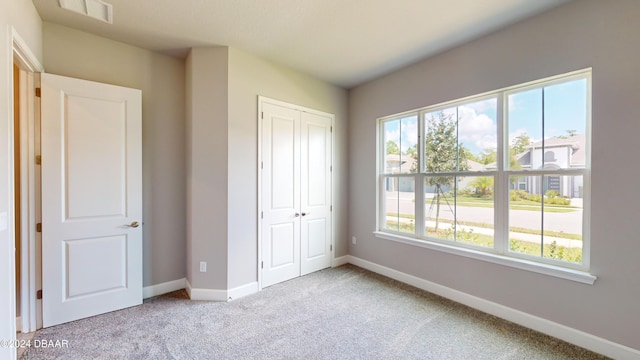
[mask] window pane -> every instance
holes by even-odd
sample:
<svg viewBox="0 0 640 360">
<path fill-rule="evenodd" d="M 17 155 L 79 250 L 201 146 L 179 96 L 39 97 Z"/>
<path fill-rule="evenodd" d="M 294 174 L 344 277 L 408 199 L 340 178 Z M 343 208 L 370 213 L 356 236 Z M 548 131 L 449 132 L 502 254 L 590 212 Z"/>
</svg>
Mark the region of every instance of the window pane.
<svg viewBox="0 0 640 360">
<path fill-rule="evenodd" d="M 418 135 L 417 116 L 412 116 L 401 119 L 401 143 L 400 147 L 401 153 L 401 173 L 416 173 L 418 170 L 418 151 L 417 147 L 418 141 Z"/>
<path fill-rule="evenodd" d="M 563 176 L 547 175 L 545 176 L 530 176 L 524 177 L 525 190 L 511 190 L 509 206 L 509 228 L 510 250 L 515 252 L 576 263 L 582 263 L 582 227 L 583 209 L 582 205 L 583 183 L 583 176 Z M 512 176 L 509 182 L 518 184 L 522 183 L 522 177 Z"/>
<path fill-rule="evenodd" d="M 457 108 L 458 114 L 458 134 L 459 170 L 480 171 L 489 169 L 496 170 L 497 126 L 497 98 L 492 98 L 463 105 Z"/>
<path fill-rule="evenodd" d="M 455 240 L 455 196 L 454 177 L 442 177 L 437 176 L 433 177 L 427 177 L 425 181 L 425 223 L 427 236 L 444 239 Z"/>
<path fill-rule="evenodd" d="M 384 207 L 386 211 L 386 215 L 385 228 L 387 229 L 409 233 L 415 233 L 415 179 L 412 177 L 385 177 L 385 186 Z"/>
<path fill-rule="evenodd" d="M 505 151 L 505 155 L 509 157 L 506 165 L 506 169 L 513 170 L 522 170 L 537 169 L 541 168 L 542 162 L 542 154 L 543 122 L 542 111 L 543 107 L 542 88 L 512 94 L 507 97 L 507 103 L 508 109 L 507 113 L 508 121 L 507 125 L 509 152 Z"/>
<path fill-rule="evenodd" d="M 509 159 L 507 168 L 512 170 L 578 168 L 585 168 L 585 138 L 587 118 L 587 79 L 576 80 L 512 94 L 508 96 L 508 109 Z"/>
<path fill-rule="evenodd" d="M 400 152 L 399 148 L 400 140 L 400 120 L 393 120 L 391 121 L 387 121 L 383 123 L 384 139 L 384 155 L 385 159 L 384 166 L 384 173 L 400 173 Z"/>
<path fill-rule="evenodd" d="M 582 263 L 582 247 L 583 203 L 582 198 L 583 176 L 543 176 L 544 201 L 543 223 L 544 235 L 543 239 L 544 245 L 543 257 L 577 263 Z"/>
<path fill-rule="evenodd" d="M 385 158 L 384 173 L 413 173 L 417 172 L 418 163 L 417 140 L 418 136 L 417 129 L 417 116 L 415 115 L 395 120 L 390 120 L 383 123 L 384 139 L 384 154 Z"/>
<path fill-rule="evenodd" d="M 517 184 L 518 188 L 522 184 L 524 189 L 510 190 L 509 211 L 509 247 L 511 251 L 530 255 L 538 256 L 542 256 L 542 207 L 540 191 L 541 185 L 541 176 L 528 176 L 524 177 L 510 176 L 510 185 Z"/>
<path fill-rule="evenodd" d="M 425 172 L 448 172 L 457 171 L 458 167 L 457 115 L 457 108 L 451 108 L 424 114 L 425 127 L 424 145 L 425 159 Z"/>
<path fill-rule="evenodd" d="M 544 88 L 544 150 L 543 163 L 545 169 L 572 168 L 585 168 L 585 145 L 586 111 L 587 107 L 586 100 L 586 78 L 550 86 Z"/>
<path fill-rule="evenodd" d="M 471 244 L 479 246 L 494 247 L 494 217 L 493 176 L 481 177 L 436 177 L 425 178 L 425 223 L 427 236 Z"/>
<path fill-rule="evenodd" d="M 457 177 L 458 187 L 456 202 L 456 241 L 487 247 L 494 247 L 494 176 L 471 177 Z"/>
</svg>

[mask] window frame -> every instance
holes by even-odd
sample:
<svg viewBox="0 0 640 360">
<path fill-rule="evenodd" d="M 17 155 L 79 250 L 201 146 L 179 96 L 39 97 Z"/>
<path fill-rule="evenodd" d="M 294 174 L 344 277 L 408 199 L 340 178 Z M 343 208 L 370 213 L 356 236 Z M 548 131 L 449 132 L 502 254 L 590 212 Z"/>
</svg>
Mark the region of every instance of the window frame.
<svg viewBox="0 0 640 360">
<path fill-rule="evenodd" d="M 595 281 L 595 276 L 588 273 L 590 266 L 590 254 L 591 168 L 591 144 L 592 68 L 581 70 L 541 79 L 455 100 L 445 102 L 379 118 L 376 122 L 377 135 L 376 164 L 377 190 L 376 203 L 376 237 L 480 259 L 591 284 Z M 508 99 L 510 95 L 527 91 L 582 79 L 586 80 L 585 164 L 583 168 L 543 169 L 509 169 Z M 582 176 L 583 183 L 582 250 L 582 263 L 576 263 L 520 253 L 509 250 L 509 211 L 510 177 L 545 176 Z M 497 145 L 496 154 L 496 168 L 482 171 L 461 171 L 426 173 L 424 160 L 425 152 L 425 114 L 486 100 L 496 98 L 496 128 Z M 424 191 L 425 179 L 430 176 L 455 176 L 459 177 L 494 176 L 494 243 L 492 248 L 461 242 L 425 236 L 425 195 Z M 400 174 L 384 173 L 385 163 L 384 124 L 390 121 L 401 119 L 414 115 L 418 117 L 418 169 L 416 173 Z M 415 205 L 414 234 L 386 228 L 386 213 L 385 182 L 390 178 L 413 177 L 415 182 L 414 193 Z M 520 179 L 515 187 L 519 189 Z"/>
</svg>

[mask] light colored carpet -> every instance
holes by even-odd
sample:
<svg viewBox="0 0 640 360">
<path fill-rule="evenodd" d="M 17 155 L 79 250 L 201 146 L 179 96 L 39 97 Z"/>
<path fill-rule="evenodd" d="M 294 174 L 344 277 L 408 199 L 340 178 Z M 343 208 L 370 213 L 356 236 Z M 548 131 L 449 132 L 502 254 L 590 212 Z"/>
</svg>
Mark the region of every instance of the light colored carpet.
<svg viewBox="0 0 640 360">
<path fill-rule="evenodd" d="M 36 333 L 36 340 L 68 340 L 69 348 L 30 348 L 25 355 L 26 359 L 414 359 L 599 359 L 603 357 L 566 343 L 351 265 L 325 270 L 267 288 L 259 293 L 229 303 L 190 301 L 183 290 L 147 300 L 143 305 L 41 330 Z"/>
</svg>

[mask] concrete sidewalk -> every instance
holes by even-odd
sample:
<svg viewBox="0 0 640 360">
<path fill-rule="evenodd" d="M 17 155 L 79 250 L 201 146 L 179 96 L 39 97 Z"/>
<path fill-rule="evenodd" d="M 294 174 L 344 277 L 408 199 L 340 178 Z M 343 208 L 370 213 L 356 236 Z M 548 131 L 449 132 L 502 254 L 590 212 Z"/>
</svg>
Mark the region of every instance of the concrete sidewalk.
<svg viewBox="0 0 640 360">
<path fill-rule="evenodd" d="M 555 241 L 557 245 L 569 248 L 582 248 L 582 240 L 575 240 L 544 235 L 545 244 L 550 244 Z M 510 232 L 509 238 L 526 242 L 540 244 L 541 242 L 541 235 L 515 232 Z M 461 229 L 465 231 L 472 231 L 473 233 L 491 236 L 494 236 L 494 229 L 462 225 L 458 225 L 458 229 Z M 441 222 L 439 225 L 441 229 L 449 228 L 453 224 L 446 222 Z M 413 219 L 399 218 L 400 222 L 405 224 L 414 223 Z M 425 226 L 433 228 L 435 227 L 435 221 L 427 221 Z"/>
</svg>

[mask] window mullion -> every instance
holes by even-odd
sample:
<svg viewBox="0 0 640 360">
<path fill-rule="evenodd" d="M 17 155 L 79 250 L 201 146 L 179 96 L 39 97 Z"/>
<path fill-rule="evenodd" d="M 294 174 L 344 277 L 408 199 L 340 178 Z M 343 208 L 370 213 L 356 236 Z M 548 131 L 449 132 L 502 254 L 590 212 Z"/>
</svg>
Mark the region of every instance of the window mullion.
<svg viewBox="0 0 640 360">
<path fill-rule="evenodd" d="M 425 237 L 425 213 L 424 215 L 425 205 L 424 176 L 423 172 L 425 168 L 424 159 L 424 131 L 425 127 L 424 120 L 424 116 L 423 112 L 418 112 L 418 138 L 417 149 L 418 155 L 417 174 L 415 177 L 415 235 L 418 237 Z"/>
<path fill-rule="evenodd" d="M 503 254 L 507 254 L 509 246 L 508 214 L 509 204 L 509 175 L 505 168 L 509 162 L 508 129 L 505 125 L 507 120 L 506 112 L 506 105 L 508 103 L 505 99 L 507 95 L 503 91 L 497 98 L 497 133 L 498 137 L 497 142 L 497 154 L 496 159 L 497 171 L 494 190 L 494 247 L 497 252 Z"/>
<path fill-rule="evenodd" d="M 416 174 L 415 179 L 415 235 L 418 237 L 425 237 L 425 218 L 424 211 L 425 207 L 424 188 L 424 174 Z"/>
</svg>

